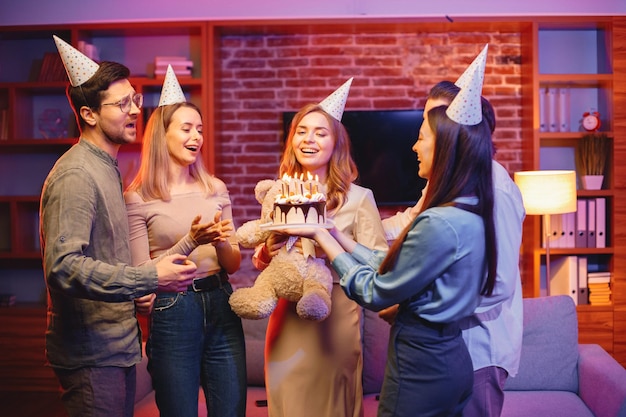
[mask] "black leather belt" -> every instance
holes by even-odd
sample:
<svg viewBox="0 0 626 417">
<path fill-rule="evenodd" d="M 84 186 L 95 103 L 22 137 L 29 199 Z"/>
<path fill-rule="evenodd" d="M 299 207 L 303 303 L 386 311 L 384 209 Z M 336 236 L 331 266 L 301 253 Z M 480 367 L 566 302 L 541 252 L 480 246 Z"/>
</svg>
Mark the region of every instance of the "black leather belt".
<svg viewBox="0 0 626 417">
<path fill-rule="evenodd" d="M 187 287 L 187 291 L 200 292 L 207 291 L 211 291 L 220 287 L 229 280 L 228 274 L 224 271 L 220 271 L 219 273 L 202 278 L 197 278 L 192 281 L 192 284 Z"/>
</svg>

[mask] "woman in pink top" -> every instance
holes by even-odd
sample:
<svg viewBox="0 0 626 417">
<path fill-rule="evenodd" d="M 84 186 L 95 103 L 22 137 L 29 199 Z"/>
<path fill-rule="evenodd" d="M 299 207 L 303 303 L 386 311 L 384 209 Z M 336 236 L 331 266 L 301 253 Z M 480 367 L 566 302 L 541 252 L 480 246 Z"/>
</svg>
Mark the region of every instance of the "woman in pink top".
<svg viewBox="0 0 626 417">
<path fill-rule="evenodd" d="M 196 278 L 185 292 L 156 294 L 146 349 L 160 416 L 198 416 L 198 387 L 202 385 L 207 401 L 208 416 L 244 416 L 246 401 L 246 372 L 244 339 L 241 321 L 230 309 L 228 298 L 233 291 L 227 277 L 239 268 L 241 258 L 238 244 L 233 235 L 231 204 L 226 186 L 222 181 L 207 173 L 202 163 L 200 152 L 203 144 L 201 113 L 195 105 L 185 102 L 183 94 L 179 102 L 159 106 L 149 119 L 143 141 L 141 165 L 137 175 L 126 191 L 125 196 L 129 218 L 132 259 L 134 264 L 154 263 L 163 256 L 174 253 L 184 254 L 198 266 Z"/>
</svg>

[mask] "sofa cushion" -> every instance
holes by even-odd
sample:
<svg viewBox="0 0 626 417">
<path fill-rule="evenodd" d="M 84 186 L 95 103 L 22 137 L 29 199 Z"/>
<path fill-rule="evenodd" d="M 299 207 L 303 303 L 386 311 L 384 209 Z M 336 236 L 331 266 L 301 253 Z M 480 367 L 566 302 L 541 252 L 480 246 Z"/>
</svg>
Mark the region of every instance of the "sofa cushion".
<svg viewBox="0 0 626 417">
<path fill-rule="evenodd" d="M 578 375 L 577 371 L 578 351 L 578 335 L 576 310 L 573 300 L 567 295 L 524 299 L 524 325 L 520 367 L 517 376 L 508 378 L 504 390 L 558 390 L 578 393 Z"/>
<path fill-rule="evenodd" d="M 505 394 L 503 408 L 501 417 L 527 417 L 531 416 L 536 417 L 594 417 L 593 413 L 588 409 L 584 403 L 575 393 L 563 391 L 507 391 Z"/>
<path fill-rule="evenodd" d="M 390 330 L 390 325 L 379 317 L 377 312 L 367 310 L 363 310 L 363 326 L 362 330 L 363 346 L 363 388 L 364 394 L 379 393 L 381 390 L 384 374 L 387 356 L 388 343 Z"/>
</svg>

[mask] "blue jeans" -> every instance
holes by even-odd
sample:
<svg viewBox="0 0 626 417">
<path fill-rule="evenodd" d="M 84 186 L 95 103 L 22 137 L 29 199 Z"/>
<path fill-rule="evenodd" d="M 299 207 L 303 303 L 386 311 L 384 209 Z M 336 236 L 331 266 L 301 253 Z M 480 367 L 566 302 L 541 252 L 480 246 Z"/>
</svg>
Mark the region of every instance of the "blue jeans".
<svg viewBox="0 0 626 417">
<path fill-rule="evenodd" d="M 244 336 L 240 318 L 233 313 L 227 301 L 233 289 L 228 282 L 221 287 L 211 291 L 199 292 L 164 293 L 158 294 L 154 307 L 146 350 L 149 359 L 148 368 L 152 377 L 156 400 L 161 417 L 198 417 L 198 393 L 200 384 L 205 392 L 208 415 L 218 417 L 244 417 L 246 405 L 246 364 Z"/>
<path fill-rule="evenodd" d="M 62 388 L 61 399 L 69 417 L 133 417 L 136 383 L 136 369 L 134 365 L 130 367 L 85 367 L 77 369 L 69 369 L 53 368 Z"/>
</svg>

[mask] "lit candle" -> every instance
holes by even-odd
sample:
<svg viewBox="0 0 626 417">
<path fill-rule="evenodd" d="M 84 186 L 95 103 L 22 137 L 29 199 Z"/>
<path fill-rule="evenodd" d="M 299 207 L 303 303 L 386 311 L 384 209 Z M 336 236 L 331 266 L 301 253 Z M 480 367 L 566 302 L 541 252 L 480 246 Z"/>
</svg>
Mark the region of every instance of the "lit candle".
<svg viewBox="0 0 626 417">
<path fill-rule="evenodd" d="M 313 178 L 309 171 L 307 174 L 309 183 L 309 191 L 312 196 L 313 194 L 313 189 L 312 178 Z"/>
<path fill-rule="evenodd" d="M 283 197 L 287 197 L 288 193 L 288 183 L 289 177 L 287 174 L 283 174 L 281 182 L 281 186 L 282 194 Z"/>
</svg>

